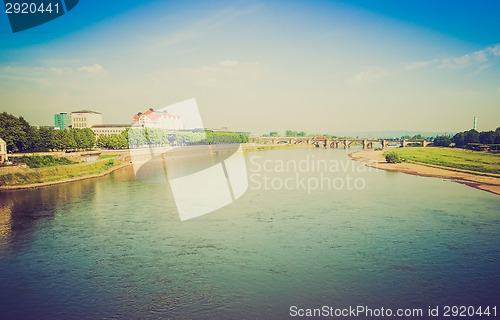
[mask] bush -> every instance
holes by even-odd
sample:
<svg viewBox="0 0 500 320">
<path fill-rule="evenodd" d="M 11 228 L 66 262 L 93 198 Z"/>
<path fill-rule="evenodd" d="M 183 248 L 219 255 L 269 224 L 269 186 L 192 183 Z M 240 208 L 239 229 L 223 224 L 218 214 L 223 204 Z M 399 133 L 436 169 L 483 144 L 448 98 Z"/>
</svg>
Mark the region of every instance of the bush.
<svg viewBox="0 0 500 320">
<path fill-rule="evenodd" d="M 37 168 L 54 166 L 63 165 L 67 165 L 77 163 L 63 157 L 57 158 L 49 155 L 41 156 L 36 155 L 33 156 L 12 157 L 12 160 L 18 163 L 24 163 L 31 168 Z"/>
<path fill-rule="evenodd" d="M 452 143 L 452 140 L 447 136 L 437 136 L 434 140 L 434 146 L 438 146 L 447 147 Z"/>
<path fill-rule="evenodd" d="M 396 152 L 392 151 L 391 152 L 387 152 L 385 155 L 386 161 L 390 163 L 401 163 L 402 161 L 402 160 L 398 154 Z"/>
</svg>

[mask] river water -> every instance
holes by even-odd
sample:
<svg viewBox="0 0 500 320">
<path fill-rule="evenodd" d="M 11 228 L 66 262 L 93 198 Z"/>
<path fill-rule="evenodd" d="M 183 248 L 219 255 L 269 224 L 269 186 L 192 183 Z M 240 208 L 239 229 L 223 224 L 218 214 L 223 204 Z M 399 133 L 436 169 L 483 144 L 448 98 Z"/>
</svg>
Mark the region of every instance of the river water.
<svg viewBox="0 0 500 320">
<path fill-rule="evenodd" d="M 374 309 L 422 308 L 424 315 L 412 319 L 429 319 L 428 308 L 438 307 L 441 316 L 446 306 L 500 307 L 500 197 L 450 181 L 371 169 L 349 159 L 344 149 L 293 149 L 247 153 L 249 188 L 243 196 L 227 206 L 197 218 L 181 222 L 169 185 L 138 182 L 131 167 L 121 169 L 105 177 L 31 190 L 0 193 L 0 318 L 5 319 L 281 319 L 291 317 L 292 309 L 329 307 L 344 308 L 364 306 Z"/>
</svg>

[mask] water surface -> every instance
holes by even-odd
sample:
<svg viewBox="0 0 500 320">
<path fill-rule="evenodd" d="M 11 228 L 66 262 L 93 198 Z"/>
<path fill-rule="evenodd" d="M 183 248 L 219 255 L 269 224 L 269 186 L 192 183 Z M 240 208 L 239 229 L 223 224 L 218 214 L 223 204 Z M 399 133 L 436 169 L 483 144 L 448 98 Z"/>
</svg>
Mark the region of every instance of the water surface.
<svg viewBox="0 0 500 320">
<path fill-rule="evenodd" d="M 141 319 L 280 319 L 289 317 L 289 307 L 316 308 L 325 305 L 342 308 L 357 305 L 392 308 L 456 305 L 494 305 L 500 296 L 500 197 L 492 194 L 449 181 L 375 170 L 368 171 L 358 170 L 359 163 L 350 161 L 345 150 L 317 149 L 294 149 L 248 153 L 248 175 L 253 175 L 249 190 L 238 201 L 202 217 L 180 222 L 168 185 L 137 182 L 130 167 L 115 172 L 105 177 L 31 190 L 0 193 L 0 311 L 4 319 L 91 319 L 114 318 Z M 265 174 L 271 179 L 321 177 L 321 172 L 268 172 L 258 169 L 256 164 L 298 161 L 305 159 L 336 160 L 351 166 L 345 171 L 323 173 L 330 178 L 362 178 L 365 186 L 361 190 L 344 188 L 307 191 L 298 187 L 265 189 L 257 184 Z"/>
</svg>

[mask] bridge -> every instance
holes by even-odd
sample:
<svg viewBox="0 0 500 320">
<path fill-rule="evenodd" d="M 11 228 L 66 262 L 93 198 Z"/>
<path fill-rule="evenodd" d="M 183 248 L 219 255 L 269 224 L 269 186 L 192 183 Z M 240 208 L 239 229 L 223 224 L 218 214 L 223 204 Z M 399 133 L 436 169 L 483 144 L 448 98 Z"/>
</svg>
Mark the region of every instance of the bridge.
<svg viewBox="0 0 500 320">
<path fill-rule="evenodd" d="M 306 144 L 313 145 L 317 147 L 334 148 L 345 147 L 343 148 L 348 149 L 352 143 L 361 143 L 364 149 L 368 149 L 373 148 L 373 143 L 379 143 L 383 149 L 387 148 L 390 144 L 397 144 L 402 147 L 406 147 L 410 144 L 418 144 L 425 147 L 433 142 L 423 139 L 407 139 L 401 140 L 379 139 L 341 139 L 335 138 L 329 139 L 321 137 L 256 137 L 249 139 L 249 142 L 265 144 L 269 143 L 274 144 Z"/>
</svg>

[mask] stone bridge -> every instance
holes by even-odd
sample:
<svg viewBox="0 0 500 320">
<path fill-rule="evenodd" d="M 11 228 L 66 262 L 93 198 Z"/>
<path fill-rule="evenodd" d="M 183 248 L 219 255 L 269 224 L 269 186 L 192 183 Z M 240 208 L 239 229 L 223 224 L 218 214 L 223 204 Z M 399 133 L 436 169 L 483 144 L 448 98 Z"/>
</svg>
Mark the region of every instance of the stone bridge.
<svg viewBox="0 0 500 320">
<path fill-rule="evenodd" d="M 330 139 L 319 137 L 257 137 L 255 138 L 250 138 L 249 142 L 258 143 L 285 144 L 307 144 L 314 145 L 317 147 L 334 148 L 338 148 L 342 146 L 346 149 L 348 149 L 352 143 L 361 143 L 364 149 L 368 149 L 373 148 L 373 143 L 378 143 L 385 149 L 391 144 L 397 144 L 402 147 L 406 147 L 410 144 L 416 143 L 425 147 L 433 142 L 423 139 L 410 139 L 400 140 L 376 139 Z"/>
</svg>

